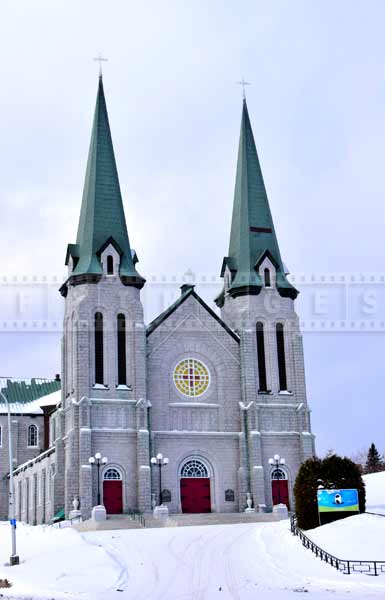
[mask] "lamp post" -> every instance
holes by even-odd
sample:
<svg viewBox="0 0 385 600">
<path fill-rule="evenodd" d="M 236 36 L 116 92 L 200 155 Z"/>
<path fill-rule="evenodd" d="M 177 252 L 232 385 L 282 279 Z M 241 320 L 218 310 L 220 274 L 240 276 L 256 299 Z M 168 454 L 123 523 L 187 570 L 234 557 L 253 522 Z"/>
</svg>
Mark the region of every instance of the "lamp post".
<svg viewBox="0 0 385 600">
<path fill-rule="evenodd" d="M 155 466 L 156 465 L 158 465 L 159 471 L 159 506 L 163 505 L 162 504 L 162 485 L 161 481 L 162 467 L 167 465 L 169 463 L 169 459 L 165 457 L 164 458 L 162 453 L 158 453 L 156 456 L 151 458 L 151 464 Z"/>
<path fill-rule="evenodd" d="M 97 504 L 99 507 L 101 503 L 100 500 L 100 469 L 101 465 L 105 465 L 108 461 L 107 457 L 102 457 L 101 453 L 99 452 L 98 452 L 94 454 L 96 455 L 89 458 L 89 462 L 91 465 L 96 465 L 97 469 Z"/>
<path fill-rule="evenodd" d="M 0 396 L 7 406 L 8 424 L 8 436 L 9 458 L 9 519 L 11 527 L 12 549 L 12 553 L 10 557 L 10 564 L 11 566 L 19 564 L 19 557 L 16 550 L 16 520 L 15 515 L 14 492 L 13 469 L 14 469 L 13 462 L 12 434 L 11 427 L 11 414 L 9 401 L 0 389 Z"/>
<path fill-rule="evenodd" d="M 269 463 L 270 465 L 275 467 L 273 471 L 273 476 L 276 475 L 275 479 L 280 480 L 281 478 L 280 468 L 278 467 L 285 465 L 285 459 L 281 458 L 279 454 L 277 454 L 273 456 L 275 457 L 269 459 Z M 278 484 L 278 504 L 281 504 L 280 486 Z"/>
</svg>

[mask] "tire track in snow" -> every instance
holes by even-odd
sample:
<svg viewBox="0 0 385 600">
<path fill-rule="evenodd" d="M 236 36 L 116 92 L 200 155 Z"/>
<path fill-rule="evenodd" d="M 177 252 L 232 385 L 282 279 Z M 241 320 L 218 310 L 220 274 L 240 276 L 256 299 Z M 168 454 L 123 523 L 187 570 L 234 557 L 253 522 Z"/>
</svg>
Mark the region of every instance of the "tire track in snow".
<svg viewBox="0 0 385 600">
<path fill-rule="evenodd" d="M 97 536 L 96 541 L 92 541 L 92 539 L 87 537 L 82 533 L 81 536 L 87 544 L 95 546 L 101 547 L 111 559 L 119 569 L 119 573 L 118 577 L 112 586 L 109 587 L 110 590 L 117 589 L 123 589 L 125 590 L 128 584 L 129 577 L 127 567 L 125 560 L 120 558 L 122 554 L 122 552 L 119 553 L 115 545 L 111 544 L 104 544 L 102 538 L 98 537 Z"/>
<path fill-rule="evenodd" d="M 227 545 L 223 553 L 224 557 L 224 568 L 226 584 L 229 592 L 234 600 L 241 600 L 241 597 L 239 593 L 246 585 L 246 584 L 241 585 L 239 580 L 235 575 L 233 566 L 232 561 L 232 552 L 234 545 L 238 543 L 240 539 L 246 535 L 250 534 L 251 530 L 256 528 L 249 526 Z"/>
</svg>

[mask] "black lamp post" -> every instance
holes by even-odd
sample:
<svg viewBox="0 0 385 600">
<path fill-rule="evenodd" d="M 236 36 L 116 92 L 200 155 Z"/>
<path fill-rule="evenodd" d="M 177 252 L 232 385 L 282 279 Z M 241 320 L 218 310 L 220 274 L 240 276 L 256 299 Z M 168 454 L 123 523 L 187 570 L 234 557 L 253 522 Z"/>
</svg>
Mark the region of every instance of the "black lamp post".
<svg viewBox="0 0 385 600">
<path fill-rule="evenodd" d="M 159 471 L 159 506 L 163 505 L 162 504 L 162 485 L 161 481 L 162 467 L 167 465 L 169 463 L 169 459 L 165 457 L 160 453 L 159 452 L 156 456 L 151 458 L 151 463 L 153 466 L 158 465 Z"/>
<path fill-rule="evenodd" d="M 277 454 L 273 456 L 275 457 L 269 459 L 269 463 L 270 465 L 275 467 L 273 471 L 273 478 L 277 480 L 281 480 L 281 471 L 280 466 L 286 465 L 285 464 L 285 459 L 281 458 L 279 454 Z M 281 498 L 280 487 L 278 484 L 278 504 L 281 504 Z"/>
<path fill-rule="evenodd" d="M 98 507 L 101 504 L 100 499 L 101 501 L 100 494 L 100 469 L 101 465 L 105 465 L 108 461 L 107 457 L 102 457 L 101 453 L 99 452 L 98 452 L 94 454 L 96 455 L 89 458 L 89 462 L 91 465 L 96 465 L 97 469 L 97 503 Z"/>
</svg>

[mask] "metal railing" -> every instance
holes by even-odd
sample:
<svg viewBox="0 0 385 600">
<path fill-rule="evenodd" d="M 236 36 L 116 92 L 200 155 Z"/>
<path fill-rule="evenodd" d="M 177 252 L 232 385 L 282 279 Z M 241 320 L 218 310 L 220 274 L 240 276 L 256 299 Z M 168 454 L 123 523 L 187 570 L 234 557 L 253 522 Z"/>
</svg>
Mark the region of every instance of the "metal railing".
<svg viewBox="0 0 385 600">
<path fill-rule="evenodd" d="M 61 520 L 51 523 L 52 526 L 60 528 L 64 527 L 69 521 L 71 525 L 71 526 L 75 523 L 81 523 L 83 520 L 81 515 L 77 516 Z"/>
<path fill-rule="evenodd" d="M 129 517 L 130 515 L 131 520 L 137 521 L 141 526 L 145 528 L 146 524 L 144 516 L 140 511 L 130 510 L 128 512 Z"/>
<path fill-rule="evenodd" d="M 290 520 L 292 533 L 300 538 L 304 547 L 311 550 L 320 559 L 344 574 L 363 573 L 367 575 L 376 576 L 383 574 L 385 574 L 385 561 L 346 560 L 338 558 L 330 553 L 321 548 L 310 539 L 305 534 L 297 525 L 297 519 L 295 515 L 292 515 Z"/>
</svg>

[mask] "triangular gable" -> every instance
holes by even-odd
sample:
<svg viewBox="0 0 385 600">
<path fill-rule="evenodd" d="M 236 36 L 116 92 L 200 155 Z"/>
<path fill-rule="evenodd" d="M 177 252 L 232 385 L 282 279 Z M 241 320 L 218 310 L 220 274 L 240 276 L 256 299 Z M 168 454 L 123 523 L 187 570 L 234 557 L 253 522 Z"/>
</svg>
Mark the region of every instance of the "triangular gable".
<svg viewBox="0 0 385 600">
<path fill-rule="evenodd" d="M 146 335 L 148 336 L 152 333 L 180 306 L 191 296 L 195 298 L 204 309 L 209 313 L 211 317 L 215 319 L 221 327 L 223 327 L 232 338 L 239 343 L 239 336 L 231 329 L 228 326 L 204 301 L 195 291 L 193 285 L 182 286 L 182 293 L 180 297 L 147 326 Z"/>
</svg>

